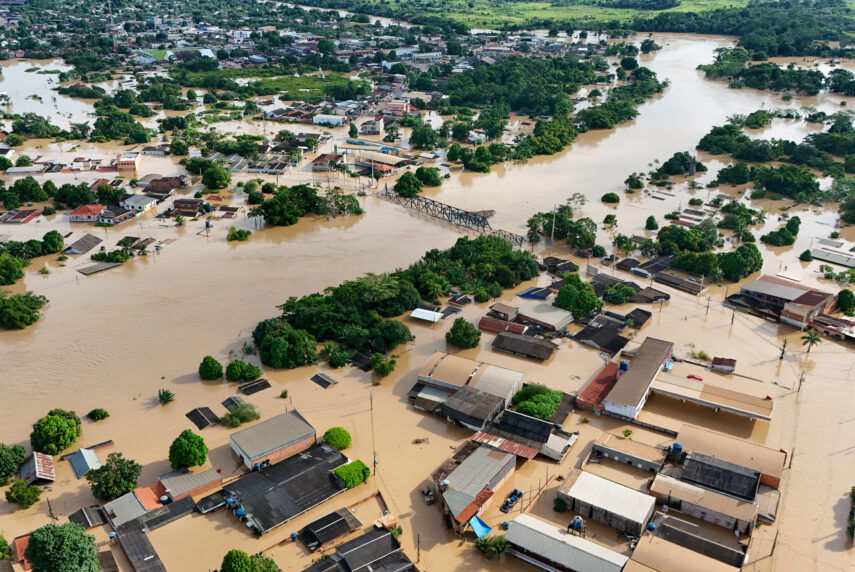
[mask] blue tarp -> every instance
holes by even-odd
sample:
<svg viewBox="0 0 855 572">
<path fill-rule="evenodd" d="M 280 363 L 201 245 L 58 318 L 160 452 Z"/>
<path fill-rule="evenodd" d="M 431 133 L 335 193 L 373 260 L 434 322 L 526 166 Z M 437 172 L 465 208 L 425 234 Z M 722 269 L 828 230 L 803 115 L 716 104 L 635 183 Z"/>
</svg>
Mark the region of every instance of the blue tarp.
<svg viewBox="0 0 855 572">
<path fill-rule="evenodd" d="M 484 538 L 490 533 L 492 529 L 481 519 L 477 515 L 470 518 L 469 524 L 472 528 L 478 538 Z"/>
<path fill-rule="evenodd" d="M 664 367 L 665 371 L 671 371 L 672 368 L 673 370 L 674 365 L 672 361 L 668 360 L 665 364 Z"/>
</svg>

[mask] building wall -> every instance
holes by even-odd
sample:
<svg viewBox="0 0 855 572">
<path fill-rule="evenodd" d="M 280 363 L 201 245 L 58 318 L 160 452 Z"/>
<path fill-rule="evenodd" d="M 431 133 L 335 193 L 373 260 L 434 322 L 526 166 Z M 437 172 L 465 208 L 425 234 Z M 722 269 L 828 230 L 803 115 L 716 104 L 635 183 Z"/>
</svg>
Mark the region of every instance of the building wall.
<svg viewBox="0 0 855 572">
<path fill-rule="evenodd" d="M 511 547 L 510 552 L 522 560 L 549 572 L 575 572 L 570 569 L 553 563 L 548 563 L 536 555 L 531 554 L 518 547 Z"/>
<path fill-rule="evenodd" d="M 318 437 L 314 434 L 304 439 L 283 447 L 275 451 L 251 458 L 247 457 L 233 441 L 230 442 L 231 448 L 243 461 L 247 468 L 252 469 L 254 464 L 263 462 L 269 460 L 271 465 L 290 457 L 307 449 L 316 443 Z"/>
<path fill-rule="evenodd" d="M 173 498 L 173 501 L 177 501 L 187 497 L 193 497 L 198 496 L 221 487 L 222 483 L 222 479 L 217 479 L 215 480 L 191 490 L 183 494 L 177 496 Z"/>
<path fill-rule="evenodd" d="M 558 496 L 566 502 L 569 509 L 585 517 L 604 523 L 617 530 L 635 535 L 640 535 L 653 513 L 654 507 L 652 507 L 644 522 L 634 522 L 621 515 L 610 513 L 599 507 L 593 506 L 585 502 L 575 498 L 563 491 L 559 491 Z"/>
<path fill-rule="evenodd" d="M 620 463 L 630 464 L 639 469 L 655 472 L 661 470 L 662 465 L 659 463 L 629 455 L 623 452 L 618 451 L 595 444 L 592 449 L 596 452 L 601 452 L 605 457 Z"/>
</svg>

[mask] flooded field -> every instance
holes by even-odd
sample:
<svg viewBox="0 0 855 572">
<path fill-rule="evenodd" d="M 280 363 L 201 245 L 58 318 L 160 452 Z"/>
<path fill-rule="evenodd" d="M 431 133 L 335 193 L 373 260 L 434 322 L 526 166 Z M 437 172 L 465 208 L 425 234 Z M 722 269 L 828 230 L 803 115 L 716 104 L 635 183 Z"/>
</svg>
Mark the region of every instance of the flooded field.
<svg viewBox="0 0 855 572">
<path fill-rule="evenodd" d="M 146 485 L 168 470 L 167 451 L 172 439 L 191 425 L 183 414 L 202 405 L 221 413 L 220 402 L 237 392 L 231 383 L 198 381 L 197 366 L 206 353 L 223 361 L 238 356 L 258 320 L 276 315 L 275 305 L 368 272 L 385 272 L 412 263 L 428 249 L 449 247 L 464 231 L 435 219 L 416 216 L 377 197 L 359 198 L 367 213 L 363 217 L 307 218 L 292 227 L 257 230 L 245 244 L 224 241 L 228 224 L 256 230 L 244 211 L 236 222 L 216 221 L 208 234 L 199 220 L 179 229 L 147 215 L 118 228 L 105 230 L 70 224 L 62 214 L 0 231 L 19 239 L 39 238 L 49 229 L 103 236 L 111 248 L 125 234 L 176 240 L 159 253 L 128 261 L 123 267 L 85 278 L 74 270 L 89 263 L 87 256 L 72 256 L 62 268 L 53 256 L 35 260 L 15 290 L 31 290 L 51 299 L 38 323 L 24 331 L 0 331 L 0 390 L 4 395 L 3 442 L 27 442 L 31 424 L 55 406 L 83 413 L 95 407 L 107 408 L 111 418 L 96 424 L 85 420 L 81 446 L 112 439 L 116 445 L 98 455 L 117 450 L 145 465 L 139 484 Z M 806 355 L 797 331 L 725 309 L 720 302 L 736 285 L 713 287 L 701 299 L 671 291 L 671 302 L 651 308 L 653 320 L 634 336 L 633 344 L 651 336 L 674 341 L 677 356 L 696 350 L 737 359 L 739 376 L 720 376 L 685 363 L 674 368 L 678 376 L 700 371 L 707 381 L 758 396 L 775 399 L 773 422 L 753 422 L 653 397 L 641 420 L 673 428 L 688 422 L 789 451 L 793 462 L 785 474 L 777 525 L 759 527 L 749 551 L 751 571 L 852 570 L 855 562 L 844 532 L 855 465 L 855 381 L 851 348 L 828 339 Z M 341 424 L 355 436 L 347 456 L 377 463 L 373 479 L 256 540 L 227 512 L 187 517 L 151 533 L 150 539 L 169 570 L 215 569 L 229 547 L 268 554 L 285 570 L 300 570 L 314 559 L 288 536 L 309 521 L 379 491 L 402 525 L 404 550 L 426 570 L 532 570 L 511 556 L 492 563 L 444 527 L 439 508 L 424 505 L 420 493 L 431 473 L 472 433 L 407 407 L 406 396 L 422 363 L 435 351 L 450 351 L 525 372 L 527 378 L 566 392 L 577 391 L 604 361 L 597 352 L 564 339 L 552 360 L 541 364 L 490 351 L 491 335 L 484 335 L 479 349 L 460 351 L 445 345 L 448 320 L 431 327 L 407 320 L 417 340 L 399 349 L 397 370 L 375 387 L 369 374 L 350 368 L 328 372 L 339 383 L 325 390 L 309 380 L 316 368 L 264 372 L 274 387 L 249 397 L 265 418 L 296 407 L 320 432 Z M 730 44 L 726 38 L 659 35 L 663 50 L 640 60 L 672 83 L 663 95 L 641 106 L 639 118 L 614 130 L 583 134 L 567 151 L 520 165 L 497 165 L 491 174 L 456 173 L 440 188 L 426 195 L 468 210 L 495 209 L 492 226 L 524 235 L 526 218 L 579 192 L 588 197 L 582 213 L 599 222 L 611 211 L 618 215 L 617 230 L 599 230 L 598 243 L 609 244 L 612 233 L 643 234 L 645 218 L 685 207 L 692 196 L 738 195 L 739 188 L 686 190 L 683 182 L 666 193 L 621 193 L 625 176 L 694 146 L 711 126 L 723 124 L 729 115 L 765 108 L 812 106 L 830 113 L 840 108 L 840 96 L 796 97 L 788 103 L 773 93 L 733 89 L 704 79 L 694 66 L 713 60 L 713 49 Z M 9 539 L 51 521 L 46 497 L 61 522 L 78 507 L 95 502 L 85 481 L 76 481 L 66 462 L 58 462 L 58 481 L 32 509 L 16 511 L 0 502 L 0 528 Z M 601 430 L 619 433 L 626 427 L 615 420 L 595 417 L 586 423 L 574 412 L 563 426 L 582 435 L 561 465 L 534 460 L 520 468 L 509 486 L 535 492 L 556 474 L 565 474 L 582 460 Z M 817 262 L 803 263 L 796 259 L 814 237 L 828 237 L 837 219 L 834 208 L 798 207 L 803 227 L 794 246 L 763 250 L 766 274 L 782 271 L 815 285 Z M 201 432 L 211 450 L 209 462 L 227 478 L 240 473 L 228 445 L 229 429 L 215 426 Z M 85 144 L 78 148 L 41 141 L 27 143 L 34 157 L 110 156 L 127 147 Z M 817 127 L 801 121 L 777 120 L 756 136 L 799 139 Z M 182 170 L 171 158 L 145 157 L 142 173 L 172 174 Z M 531 511 L 561 524 L 570 517 L 550 512 L 555 481 Z M 671 442 L 663 435 L 634 428 L 634 438 L 653 445 Z M 724 165 L 719 157 L 700 157 L 711 169 L 696 179 L 703 185 Z M 173 390 L 177 400 L 164 408 L 155 402 L 158 388 Z M 278 178 L 282 185 L 311 179 L 306 169 Z M 461 315 L 472 322 L 483 314 L 488 304 L 468 306 Z M 611 190 L 622 195 L 618 207 L 604 205 L 598 198 Z M 564 245 L 535 247 L 539 254 L 568 255 Z M 771 212 L 764 227 L 751 228 L 756 236 L 781 225 Z M 491 526 L 508 519 L 494 508 L 485 517 Z M 366 502 L 364 524 L 378 511 Z M 74 107 L 61 107 L 85 116 L 88 106 Z M 28 73 L 25 82 L 54 77 Z M 5 86 L 16 72 L 4 65 Z M 85 173 L 76 180 L 94 180 L 98 173 Z M 24 83 L 20 93 L 32 93 L 34 84 Z M 843 238 L 855 239 L 852 228 L 842 230 Z M 42 264 L 52 269 L 48 276 L 37 273 Z M 638 475 L 622 475 L 629 485 Z M 788 351 L 779 361 L 784 340 Z M 412 444 L 428 436 L 429 444 Z"/>
</svg>

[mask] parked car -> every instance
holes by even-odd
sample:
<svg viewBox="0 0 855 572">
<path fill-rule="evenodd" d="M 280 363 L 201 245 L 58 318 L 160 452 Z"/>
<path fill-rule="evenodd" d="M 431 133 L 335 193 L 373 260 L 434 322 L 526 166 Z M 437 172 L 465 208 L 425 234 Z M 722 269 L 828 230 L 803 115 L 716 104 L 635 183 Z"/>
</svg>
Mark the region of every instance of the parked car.
<svg viewBox="0 0 855 572">
<path fill-rule="evenodd" d="M 503 513 L 508 513 L 512 508 L 517 501 L 523 496 L 523 492 L 515 488 L 508 496 L 504 502 L 500 509 Z"/>
</svg>

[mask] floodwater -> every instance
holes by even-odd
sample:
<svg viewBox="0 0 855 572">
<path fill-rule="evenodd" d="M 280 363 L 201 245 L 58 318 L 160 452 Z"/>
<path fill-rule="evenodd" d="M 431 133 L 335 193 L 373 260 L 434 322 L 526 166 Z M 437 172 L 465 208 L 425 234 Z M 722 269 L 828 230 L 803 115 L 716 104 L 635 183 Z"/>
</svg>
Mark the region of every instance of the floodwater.
<svg viewBox="0 0 855 572">
<path fill-rule="evenodd" d="M 97 424 L 85 421 L 81 447 L 113 438 L 116 446 L 98 452 L 120 451 L 145 465 L 139 484 L 148 485 L 168 468 L 168 443 L 190 424 L 183 414 L 202 405 L 222 413 L 221 401 L 237 392 L 225 382 L 200 382 L 195 369 L 206 353 L 224 362 L 241 354 L 257 321 L 275 315 L 278 303 L 366 273 L 389 271 L 413 262 L 427 249 L 449 247 L 464 231 L 440 221 L 411 214 L 374 196 L 359 198 L 367 211 L 363 217 L 307 218 L 292 227 L 257 230 L 244 211 L 235 222 L 216 221 L 208 234 L 199 220 L 177 229 L 148 215 L 118 228 L 105 230 L 69 224 L 62 215 L 1 231 L 21 240 L 40 236 L 50 229 L 104 235 L 110 248 L 125 234 L 176 240 L 161 251 L 89 278 L 73 272 L 89 258 L 74 255 L 61 266 L 54 256 L 34 261 L 16 290 L 29 289 L 51 299 L 39 323 L 24 331 L 0 332 L 0 389 L 4 396 L 3 441 L 26 442 L 32 422 L 55 406 L 75 410 L 81 415 L 98 406 L 108 409 L 112 417 Z M 708 382 L 775 399 L 774 421 L 749 423 L 734 417 L 653 399 L 641 418 L 670 427 L 689 422 L 789 451 L 792 462 L 784 477 L 778 523 L 758 530 L 749 549 L 749 570 L 851 570 L 855 563 L 844 531 L 853 470 L 855 392 L 851 347 L 827 340 L 806 355 L 798 332 L 723 308 L 720 301 L 735 285 L 714 287 L 701 298 L 675 292 L 632 341 L 652 336 L 675 341 L 677 356 L 696 350 L 737 359 L 737 376 L 719 376 L 687 364 L 677 365 L 676 374 L 701 373 Z M 329 373 L 340 383 L 324 390 L 309 380 L 316 368 L 264 372 L 274 387 L 249 397 L 265 418 L 294 407 L 321 432 L 332 425 L 345 426 L 355 437 L 348 456 L 378 465 L 369 484 L 330 501 L 257 540 L 226 513 L 187 517 L 150 534 L 168 570 L 215 569 L 229 547 L 270 554 L 284 570 L 302 570 L 313 558 L 287 537 L 307 522 L 378 490 L 403 526 L 403 549 L 426 570 L 485 570 L 497 567 L 444 528 L 438 507 L 424 506 L 420 493 L 431 473 L 471 433 L 407 408 L 406 396 L 422 363 L 435 351 L 450 351 L 523 371 L 528 378 L 568 392 L 577 391 L 604 361 L 598 353 L 564 339 L 552 360 L 543 365 L 490 351 L 488 334 L 479 348 L 462 352 L 445 346 L 446 321 L 431 327 L 407 320 L 417 339 L 399 350 L 397 370 L 375 387 L 369 375 L 350 368 Z M 522 165 L 498 165 L 490 175 L 457 174 L 427 195 L 469 210 L 495 209 L 491 226 L 524 234 L 526 218 L 580 192 L 589 200 L 580 212 L 599 222 L 609 211 L 618 214 L 617 232 L 642 235 L 645 218 L 687 206 L 690 196 L 738 195 L 740 188 L 686 190 L 685 181 L 664 192 L 622 194 L 623 180 L 630 172 L 648 170 L 651 162 L 694 147 L 704 133 L 733 114 L 765 108 L 808 105 L 832 112 L 844 97 L 828 95 L 784 101 L 773 93 L 729 89 L 722 83 L 706 81 L 694 68 L 730 40 L 718 37 L 658 35 L 664 49 L 641 60 L 672 83 L 665 93 L 640 107 L 639 118 L 614 130 L 582 134 L 569 150 Z M 82 505 L 94 503 L 85 482 L 76 481 L 66 463 L 58 462 L 58 481 L 36 506 L 22 512 L 0 502 L 0 528 L 9 539 L 50 521 L 46 497 L 60 521 Z M 785 272 L 813 285 L 818 262 L 802 263 L 796 259 L 813 238 L 828 236 L 837 220 L 833 208 L 798 207 L 803 226 L 795 246 L 763 250 L 767 273 Z M 572 414 L 564 425 L 583 435 L 561 466 L 536 460 L 522 466 L 509 484 L 532 492 L 581 461 L 590 442 L 603 430 L 620 433 L 625 426 L 613 420 Z M 210 462 L 228 478 L 239 470 L 228 449 L 228 430 L 214 426 L 201 432 L 211 450 Z M 800 138 L 814 128 L 800 121 L 775 122 L 771 128 L 778 137 Z M 181 169 L 171 159 L 145 157 L 143 171 L 165 174 Z M 225 234 L 230 223 L 256 231 L 246 243 L 226 243 Z M 549 514 L 551 487 L 531 511 L 561 524 L 567 516 Z M 668 444 L 666 436 L 634 428 L 634 437 L 651 444 Z M 701 156 L 711 171 L 696 177 L 701 186 L 724 164 L 717 158 Z M 78 153 L 47 142 L 32 142 L 44 155 Z M 158 388 L 173 390 L 177 401 L 163 408 L 155 403 Z M 86 144 L 79 154 L 116 153 L 119 147 Z M 598 197 L 609 191 L 622 192 L 618 207 L 604 206 Z M 485 304 L 466 307 L 462 316 L 473 322 L 487 310 Z M 504 570 L 532 569 L 509 556 L 497 563 Z M 565 246 L 535 247 L 539 254 L 568 255 Z M 781 225 L 772 213 L 756 235 Z M 303 170 L 280 178 L 285 184 L 311 175 Z M 486 516 L 492 526 L 507 518 L 493 508 Z M 599 243 L 609 244 L 614 230 L 599 230 Z M 426 437 L 430 443 L 415 446 L 412 440 Z M 242 195 L 226 199 L 241 206 Z M 52 273 L 38 274 L 44 264 Z"/>
</svg>

